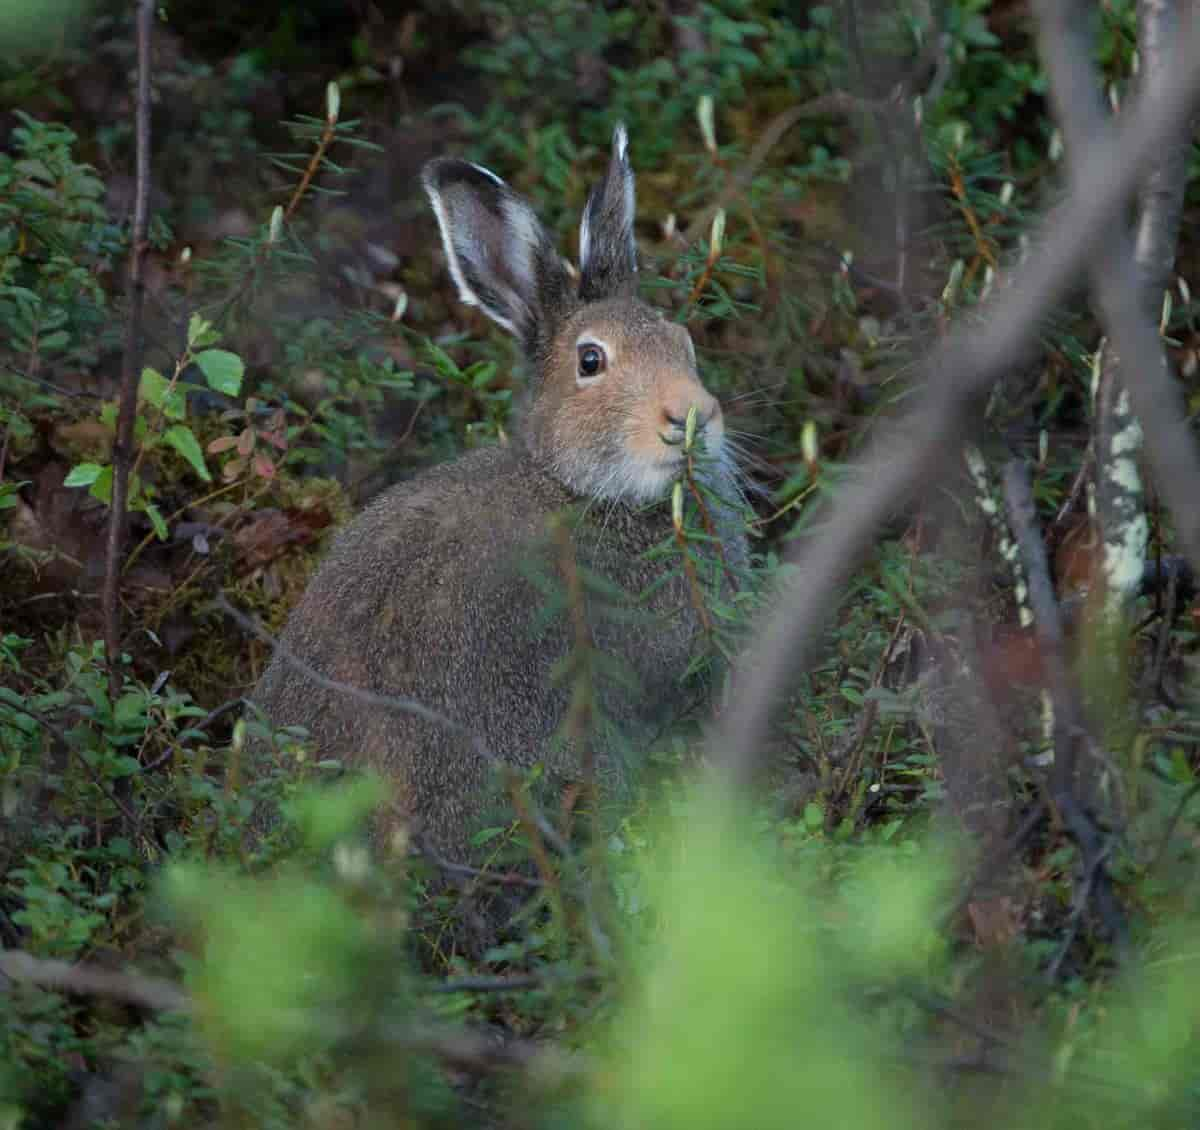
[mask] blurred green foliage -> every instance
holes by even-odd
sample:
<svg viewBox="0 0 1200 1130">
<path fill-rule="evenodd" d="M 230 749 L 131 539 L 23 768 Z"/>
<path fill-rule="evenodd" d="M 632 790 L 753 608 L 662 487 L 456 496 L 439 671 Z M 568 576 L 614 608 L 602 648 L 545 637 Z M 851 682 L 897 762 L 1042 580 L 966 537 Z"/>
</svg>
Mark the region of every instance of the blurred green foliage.
<svg viewBox="0 0 1200 1130">
<path fill-rule="evenodd" d="M 100 2 L 92 12 L 8 2 L 0 17 L 0 571 L 0 946 L 182 984 L 190 1009 L 153 1012 L 99 995 L 0 983 L 0 1127 L 82 1125 L 88 1100 L 107 1093 L 92 1124 L 158 1126 L 906 1126 L 1173 1126 L 1194 1124 L 1197 716 L 1186 695 L 1160 701 L 1111 684 L 1111 668 L 1083 671 L 1110 721 L 1104 786 L 1121 823 L 1108 862 L 1133 921 L 1118 977 L 1112 944 L 1076 913 L 1078 851 L 1056 824 L 1019 848 L 1012 939 L 994 949 L 976 928 L 971 845 L 952 821 L 954 727 L 1002 765 L 1000 809 L 1023 814 L 1034 795 L 1041 719 L 1006 636 L 1011 598 L 989 582 L 991 544 L 969 520 L 956 537 L 900 521 L 844 592 L 827 654 L 797 685 L 774 737 L 772 791 L 752 810 L 698 783 L 704 713 L 640 751 L 628 790 L 564 806 L 539 777 L 506 785 L 519 805 L 479 832 L 483 872 L 448 875 L 366 831 L 387 790 L 313 754 L 303 733 L 236 716 L 265 651 L 235 635 L 214 599 L 222 594 L 277 630 L 332 526 L 377 487 L 476 444 L 508 442 L 523 387 L 512 343 L 453 302 L 412 173 L 427 153 L 449 147 L 495 169 L 530 197 L 572 253 L 577 214 L 618 119 L 627 122 L 638 183 L 646 297 L 689 327 L 755 494 L 751 531 L 762 586 L 723 601 L 714 575 L 701 577 L 715 631 L 700 667 L 734 651 L 792 539 L 820 535 L 818 501 L 837 495 L 864 435 L 909 395 L 912 358 L 954 318 L 971 318 L 1056 186 L 1053 134 L 1029 29 L 1011 4 L 972 0 L 870 6 L 729 0 L 649 7 L 553 0 L 458 0 L 389 13 L 330 3 L 163 5 L 156 26 L 152 248 L 120 693 L 110 696 L 88 565 L 111 494 L 112 395 L 124 330 L 133 47 L 128 6 Z M 1067 500 L 1083 458 L 1097 326 L 1079 303 L 1047 322 L 1045 360 L 1031 385 L 1009 382 L 989 404 L 989 435 L 1038 457 L 1034 489 L 1047 517 Z M 922 100 L 912 150 L 873 112 L 801 118 L 728 200 L 720 247 L 707 224 L 689 247 L 678 234 L 722 194 L 781 111 L 836 91 L 881 101 L 906 82 Z M 1117 103 L 1136 72 L 1134 0 L 1098 5 L 1096 57 Z M 980 642 L 1005 725 L 1005 749 L 938 678 Z M 1160 631 L 1150 608 L 1128 656 L 1131 688 L 1161 645 L 1194 681 L 1195 618 Z M 1182 289 L 1166 326 L 1195 406 L 1195 307 Z M 895 297 L 897 218 L 880 186 L 909 199 L 911 300 Z M 705 561 L 694 498 L 684 535 L 659 551 Z M 600 659 L 579 653 L 563 666 L 564 680 L 604 676 Z M 950 480 L 924 502 L 969 511 Z M 565 604 L 545 578 L 548 615 Z"/>
</svg>

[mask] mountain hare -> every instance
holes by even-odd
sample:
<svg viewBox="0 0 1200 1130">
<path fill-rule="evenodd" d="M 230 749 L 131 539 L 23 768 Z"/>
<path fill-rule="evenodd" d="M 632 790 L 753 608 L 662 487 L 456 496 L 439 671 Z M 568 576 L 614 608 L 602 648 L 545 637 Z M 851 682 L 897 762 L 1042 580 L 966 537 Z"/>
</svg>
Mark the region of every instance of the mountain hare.
<svg viewBox="0 0 1200 1130">
<path fill-rule="evenodd" d="M 542 761 L 553 777 L 579 772 L 579 743 L 561 739 L 574 688 L 561 672 L 578 640 L 579 608 L 568 606 L 549 621 L 531 563 L 566 590 L 572 570 L 594 648 L 621 661 L 633 676 L 597 693 L 598 712 L 621 732 L 644 735 L 687 699 L 681 681 L 702 627 L 677 556 L 645 554 L 672 536 L 670 508 L 660 505 L 683 468 L 684 423 L 694 406 L 713 495 L 731 500 L 737 492 L 732 464 L 724 448 L 721 408 L 698 380 L 693 346 L 687 331 L 635 297 L 634 181 L 623 127 L 616 128 L 608 171 L 590 194 L 581 222 L 579 275 L 576 283 L 532 209 L 494 173 L 458 159 L 436 158 L 424 168 L 423 183 L 437 219 L 451 275 L 463 302 L 477 307 L 519 339 L 532 369 L 531 403 L 511 444 L 475 451 L 384 492 L 341 534 L 295 610 L 253 698 L 276 724 L 307 726 L 322 755 L 375 768 L 394 782 L 394 811 L 423 842 L 450 858 L 463 859 L 487 801 L 491 760 L 525 768 Z M 579 594 L 578 578 L 598 574 L 634 598 L 654 586 L 639 615 L 604 615 L 593 584 Z M 743 531 L 734 503 L 710 507 L 725 563 L 735 568 L 745 561 Z M 554 536 L 554 518 L 573 506 L 578 516 Z M 369 692 L 358 696 L 334 688 L 330 680 Z M 325 678 L 315 683 L 289 655 Z M 612 753 L 612 743 L 598 738 L 595 752 Z"/>
</svg>

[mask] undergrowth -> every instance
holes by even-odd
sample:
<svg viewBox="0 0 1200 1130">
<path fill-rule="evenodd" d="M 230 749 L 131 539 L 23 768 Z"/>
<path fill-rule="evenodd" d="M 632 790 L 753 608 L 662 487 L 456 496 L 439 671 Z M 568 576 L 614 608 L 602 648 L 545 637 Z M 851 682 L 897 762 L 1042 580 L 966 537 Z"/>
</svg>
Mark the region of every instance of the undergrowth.
<svg viewBox="0 0 1200 1130">
<path fill-rule="evenodd" d="M 1184 1125 L 1195 1121 L 1193 932 L 1198 740 L 1195 612 L 1167 619 L 1154 595 L 1135 606 L 1122 675 L 1092 669 L 1088 692 L 1110 721 L 1101 802 L 1115 831 L 1107 863 L 1130 920 L 1120 943 L 1076 910 L 1078 850 L 1057 821 L 1017 845 L 1007 886 L 977 883 L 979 828 L 1020 826 L 1035 805 L 1042 747 L 1038 668 L 965 475 L 935 484 L 845 585 L 822 660 L 792 687 L 772 734 L 769 781 L 752 810 L 711 788 L 704 759 L 705 726 L 733 693 L 727 670 L 799 543 L 814 537 L 875 423 L 909 402 L 914 357 L 955 318 L 967 318 L 1022 252 L 1031 217 L 1052 197 L 1057 149 L 1031 41 L 1006 4 L 975 0 L 890 6 L 846 34 L 844 7 L 730 0 L 650 10 L 549 0 L 451 4 L 455 101 L 430 77 L 447 63 L 435 6 L 353 27 L 286 3 L 270 33 L 248 23 L 240 38 L 186 6 L 165 10 L 157 119 L 146 365 L 140 383 L 119 695 L 111 697 L 98 621 L 98 570 L 111 487 L 128 218 L 113 185 L 132 152 L 127 118 L 91 109 L 82 79 L 112 82 L 78 44 L 0 68 L 0 568 L 0 940 L 5 950 L 100 970 L 95 992 L 0 975 L 0 1125 L 706 1126 L 824 1124 Z M 379 488 L 474 445 L 508 442 L 523 391 L 509 342 L 454 304 L 403 152 L 407 138 L 431 137 L 507 176 L 575 253 L 567 218 L 578 214 L 617 121 L 627 122 L 638 183 L 644 295 L 690 328 L 744 472 L 752 565 L 734 593 L 705 523 L 715 501 L 694 481 L 681 485 L 659 553 L 675 562 L 705 613 L 706 649 L 679 679 L 712 688 L 684 725 L 635 752 L 627 789 L 554 797 L 535 773 L 496 781 L 498 817 L 477 835 L 481 864 L 448 870 L 365 831 L 388 786 L 315 757 L 302 731 L 274 731 L 243 701 L 271 654 L 252 626 L 279 631 L 334 529 Z M 1080 303 L 1048 322 L 1037 370 L 1012 376 L 989 404 L 985 447 L 1029 455 L 1042 517 L 1059 516 L 1085 456 L 1096 323 Z M 842 90 L 879 100 L 928 52 L 937 76 L 908 156 L 880 114 L 827 112 L 800 119 L 752 170 L 754 144 L 783 110 Z M 1134 75 L 1133 2 L 1102 5 L 1097 56 L 1117 97 Z M 1195 405 L 1195 310 L 1185 281 L 1163 321 Z M 562 671 L 578 692 L 574 725 L 600 726 L 592 685 L 602 663 L 581 644 Z M 879 233 L 881 186 L 910 200 L 907 263 Z M 128 17 L 101 6 L 90 16 L 113 61 L 132 59 Z M 1055 532 L 1063 577 L 1087 529 L 1073 518 Z M 304 29 L 325 17 L 341 55 L 332 72 Z M 279 112 L 256 117 L 250 102 L 271 94 Z M 551 576 L 547 605 L 567 600 Z"/>
</svg>

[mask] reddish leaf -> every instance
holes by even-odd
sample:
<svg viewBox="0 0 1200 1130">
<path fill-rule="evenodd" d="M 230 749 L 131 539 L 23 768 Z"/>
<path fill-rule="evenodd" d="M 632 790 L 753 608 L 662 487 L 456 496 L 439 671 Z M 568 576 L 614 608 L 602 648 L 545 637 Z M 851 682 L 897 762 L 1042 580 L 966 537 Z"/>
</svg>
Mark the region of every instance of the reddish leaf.
<svg viewBox="0 0 1200 1130">
<path fill-rule="evenodd" d="M 212 441 L 208 444 L 206 449 L 209 454 L 220 454 L 236 446 L 238 442 L 238 438 L 234 436 L 222 436 Z"/>
<path fill-rule="evenodd" d="M 248 457 L 253 450 L 256 438 L 255 428 L 247 427 L 242 431 L 237 440 L 237 446 L 238 454 L 243 457 Z"/>
<path fill-rule="evenodd" d="M 314 540 L 321 530 L 329 525 L 332 517 L 323 506 L 304 509 L 290 509 L 286 511 L 267 509 L 256 511 L 248 521 L 235 531 L 233 539 L 239 553 L 239 572 L 246 572 L 264 565 L 280 555 L 288 546 L 305 544 Z"/>
<path fill-rule="evenodd" d="M 254 471 L 259 477 L 270 480 L 274 478 L 276 471 L 275 465 L 269 457 L 260 452 L 254 455 L 252 462 L 252 467 Z"/>
</svg>

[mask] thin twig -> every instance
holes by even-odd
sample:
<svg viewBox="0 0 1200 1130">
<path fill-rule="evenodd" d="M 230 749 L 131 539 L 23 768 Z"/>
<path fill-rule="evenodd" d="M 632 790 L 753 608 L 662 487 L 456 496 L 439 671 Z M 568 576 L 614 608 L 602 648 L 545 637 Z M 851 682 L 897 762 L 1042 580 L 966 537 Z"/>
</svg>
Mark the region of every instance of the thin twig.
<svg viewBox="0 0 1200 1130">
<path fill-rule="evenodd" d="M 320 139 L 301 178 L 294 191 L 284 211 L 284 220 L 289 221 L 298 207 L 320 167 L 326 153 L 335 136 L 337 120 L 327 115 Z"/>
<path fill-rule="evenodd" d="M 857 98 L 844 92 L 833 92 L 810 100 L 782 111 L 768 123 L 746 160 L 721 191 L 716 201 L 697 216 L 683 234 L 684 244 L 690 246 L 707 230 L 717 212 L 728 205 L 747 188 L 773 148 L 792 127 L 801 121 L 810 118 L 846 116 L 856 111 L 873 109 L 878 103 Z"/>
<path fill-rule="evenodd" d="M 517 886 L 537 890 L 543 887 L 543 881 L 515 872 L 496 872 L 448 860 L 438 854 L 423 840 L 420 845 L 420 853 L 438 868 L 452 875 L 456 875 L 502 886 Z"/>
<path fill-rule="evenodd" d="M 66 732 L 56 723 L 40 712 L 23 703 L 16 694 L 0 686 L 0 691 L 5 692 L 0 701 L 4 706 L 28 717 L 37 723 L 58 740 L 70 755 L 75 747 Z M 96 786 L 117 808 L 125 819 L 130 830 L 136 829 L 139 823 L 137 816 L 121 797 L 114 792 L 102 779 L 97 768 L 81 755 L 76 758 Z"/>
<path fill-rule="evenodd" d="M 221 592 L 214 600 L 214 605 L 233 620 L 239 627 L 266 643 L 275 655 L 321 688 L 345 695 L 364 704 L 395 712 L 413 714 L 427 721 L 467 737 L 478 755 L 492 763 L 498 760 L 476 733 L 442 713 L 406 696 L 386 695 L 327 677 L 298 656 L 280 640 L 254 620 L 235 608 Z"/>
<path fill-rule="evenodd" d="M 136 164 L 134 217 L 131 235 L 127 299 L 129 306 L 119 399 L 119 408 L 113 452 L 113 479 L 107 536 L 102 608 L 110 700 L 115 703 L 123 686 L 120 664 L 120 559 L 124 544 L 138 382 L 141 367 L 144 294 L 144 267 L 147 250 L 150 177 L 151 111 L 150 96 L 151 38 L 156 6 L 154 0 L 138 0 L 137 16 Z"/>
</svg>

